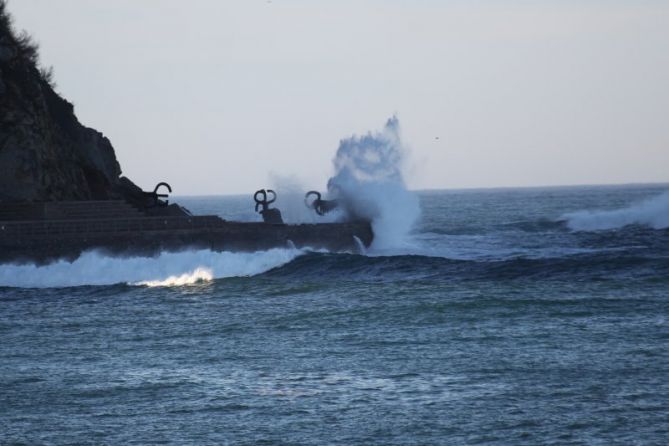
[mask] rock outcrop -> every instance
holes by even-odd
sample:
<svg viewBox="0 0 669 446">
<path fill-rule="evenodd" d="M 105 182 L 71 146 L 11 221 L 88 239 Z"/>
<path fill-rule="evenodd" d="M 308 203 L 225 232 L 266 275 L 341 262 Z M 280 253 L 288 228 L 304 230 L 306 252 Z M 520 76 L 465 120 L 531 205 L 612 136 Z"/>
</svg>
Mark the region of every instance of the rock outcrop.
<svg viewBox="0 0 669 446">
<path fill-rule="evenodd" d="M 52 87 L 49 72 L 38 67 L 37 47 L 26 33 L 19 34 L 14 31 L 4 0 L 0 0 L 0 201 L 102 200 L 111 199 L 128 199 L 132 201 L 141 196 L 141 190 L 128 179 L 121 176 L 121 169 L 109 140 L 101 133 L 80 124 L 74 113 L 72 104 L 58 95 Z"/>
</svg>

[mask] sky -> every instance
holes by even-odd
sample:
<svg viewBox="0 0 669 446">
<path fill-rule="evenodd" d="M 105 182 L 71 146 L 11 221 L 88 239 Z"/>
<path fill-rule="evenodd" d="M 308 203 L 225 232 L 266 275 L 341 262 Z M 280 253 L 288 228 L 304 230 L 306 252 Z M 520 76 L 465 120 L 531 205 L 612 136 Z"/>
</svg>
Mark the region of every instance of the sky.
<svg viewBox="0 0 669 446">
<path fill-rule="evenodd" d="M 29 31 L 40 44 L 42 65 L 54 67 L 57 91 L 74 104 L 79 121 L 109 136 L 125 174 L 146 190 L 160 181 L 170 182 L 176 195 L 235 194 L 272 186 L 275 178 L 291 178 L 307 189 L 322 189 L 333 172 L 332 160 L 341 139 L 381 129 L 389 116 L 398 115 L 407 152 L 405 179 L 411 189 L 424 189 L 669 182 L 669 2 L 657 0 L 536 0 L 532 1 L 476 0 L 235 0 L 8 0 L 17 28 Z"/>
</svg>

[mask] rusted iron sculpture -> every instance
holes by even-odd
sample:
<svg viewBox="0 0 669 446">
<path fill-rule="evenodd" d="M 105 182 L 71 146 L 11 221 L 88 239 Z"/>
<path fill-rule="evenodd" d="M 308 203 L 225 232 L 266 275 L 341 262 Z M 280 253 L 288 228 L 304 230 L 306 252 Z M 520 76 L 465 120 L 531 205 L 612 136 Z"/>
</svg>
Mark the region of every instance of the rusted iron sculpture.
<svg viewBox="0 0 669 446">
<path fill-rule="evenodd" d="M 142 191 L 146 199 L 145 202 L 145 208 L 161 207 L 165 207 L 169 205 L 169 200 L 160 200 L 163 198 L 168 198 L 170 192 L 172 194 L 172 188 L 168 183 L 164 182 L 159 182 L 156 186 L 152 192 Z M 158 193 L 158 191 L 162 186 L 168 189 L 168 193 Z"/>
<path fill-rule="evenodd" d="M 320 192 L 316 191 L 308 191 L 305 196 L 305 204 L 309 209 L 314 209 L 317 214 L 322 216 L 328 213 L 338 207 L 338 200 L 323 200 Z M 310 201 L 310 196 L 315 196 L 314 200 Z"/>
<path fill-rule="evenodd" d="M 270 209 L 269 205 L 276 201 L 276 193 L 272 190 L 261 189 L 255 192 L 254 196 L 254 200 L 256 204 L 255 211 L 261 214 L 265 223 L 274 224 L 284 224 L 280 210 L 276 208 Z M 272 197 L 268 200 L 268 194 Z"/>
</svg>

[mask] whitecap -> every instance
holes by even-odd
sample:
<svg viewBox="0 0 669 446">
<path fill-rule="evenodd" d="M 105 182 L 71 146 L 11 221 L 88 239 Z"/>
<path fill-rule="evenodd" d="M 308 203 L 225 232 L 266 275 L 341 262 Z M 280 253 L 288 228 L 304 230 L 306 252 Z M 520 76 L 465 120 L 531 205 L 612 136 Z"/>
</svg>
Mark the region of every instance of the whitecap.
<svg viewBox="0 0 669 446">
<path fill-rule="evenodd" d="M 126 284 L 152 286 L 179 286 L 222 278 L 251 276 L 259 274 L 288 263 L 303 253 L 301 249 L 279 248 L 251 253 L 231 252 L 216 252 L 209 250 L 194 250 L 178 252 L 165 252 L 153 257 L 126 257 L 110 256 L 97 251 L 86 252 L 72 262 L 61 260 L 46 265 L 24 264 L 0 264 L 0 286 L 27 288 L 53 288 L 92 285 Z"/>
</svg>

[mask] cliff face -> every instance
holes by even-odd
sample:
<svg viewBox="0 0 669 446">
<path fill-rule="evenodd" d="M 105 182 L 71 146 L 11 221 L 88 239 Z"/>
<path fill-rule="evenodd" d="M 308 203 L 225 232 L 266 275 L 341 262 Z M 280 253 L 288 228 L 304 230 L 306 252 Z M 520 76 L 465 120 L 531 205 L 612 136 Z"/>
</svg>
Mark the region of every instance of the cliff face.
<svg viewBox="0 0 669 446">
<path fill-rule="evenodd" d="M 18 35 L 13 31 L 4 1 L 0 0 L 0 201 L 35 201 L 131 198 L 142 191 L 129 180 L 121 176 L 121 169 L 109 140 L 101 133 L 80 124 L 73 111 L 73 105 L 58 95 L 50 85 L 49 75 L 37 68 L 37 49 L 26 34 Z"/>
</svg>

